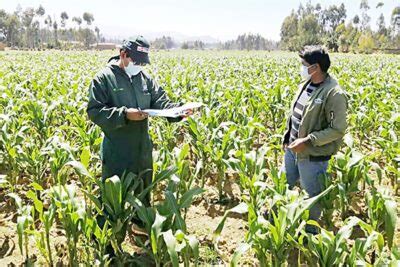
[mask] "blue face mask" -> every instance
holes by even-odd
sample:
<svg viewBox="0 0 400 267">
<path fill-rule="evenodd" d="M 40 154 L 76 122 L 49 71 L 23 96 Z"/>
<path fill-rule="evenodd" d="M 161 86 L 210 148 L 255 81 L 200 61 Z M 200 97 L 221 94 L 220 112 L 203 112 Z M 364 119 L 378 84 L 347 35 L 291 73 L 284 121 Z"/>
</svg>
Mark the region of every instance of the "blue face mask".
<svg viewBox="0 0 400 267">
<path fill-rule="evenodd" d="M 314 73 L 314 72 L 310 74 L 308 71 L 309 68 L 313 66 L 314 65 L 312 65 L 308 67 L 304 65 L 301 65 L 300 72 L 300 74 L 303 80 L 307 80 L 311 79 L 311 78 Z"/>
<path fill-rule="evenodd" d="M 142 72 L 142 66 L 136 65 L 135 65 L 131 62 L 129 62 L 128 67 L 127 65 L 124 69 L 128 76 L 131 77 L 137 75 L 141 70 Z"/>
</svg>

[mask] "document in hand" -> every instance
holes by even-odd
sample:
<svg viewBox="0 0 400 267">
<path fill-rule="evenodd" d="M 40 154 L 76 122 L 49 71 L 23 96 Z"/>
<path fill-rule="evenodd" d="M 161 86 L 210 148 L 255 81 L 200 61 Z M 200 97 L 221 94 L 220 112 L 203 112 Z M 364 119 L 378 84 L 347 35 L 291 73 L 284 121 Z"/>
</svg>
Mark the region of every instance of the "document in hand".
<svg viewBox="0 0 400 267">
<path fill-rule="evenodd" d="M 185 112 L 190 109 L 193 109 L 198 108 L 204 105 L 203 103 L 195 102 L 191 102 L 183 105 L 179 107 L 167 109 L 149 109 L 141 110 L 146 113 L 150 116 L 169 117 L 175 118 L 181 116 L 185 115 Z"/>
</svg>

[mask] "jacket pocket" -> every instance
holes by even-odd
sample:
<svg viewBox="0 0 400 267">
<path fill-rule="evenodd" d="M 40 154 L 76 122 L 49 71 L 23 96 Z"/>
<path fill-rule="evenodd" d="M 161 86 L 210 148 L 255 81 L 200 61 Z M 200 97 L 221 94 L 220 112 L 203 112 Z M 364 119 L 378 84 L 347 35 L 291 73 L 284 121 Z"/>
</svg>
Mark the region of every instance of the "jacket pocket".
<svg viewBox="0 0 400 267">
<path fill-rule="evenodd" d="M 151 104 L 151 94 L 149 92 L 145 93 L 143 92 L 139 92 L 137 95 L 138 106 L 142 109 L 146 109 L 150 108 Z"/>
<path fill-rule="evenodd" d="M 338 145 L 336 142 L 333 142 L 320 146 L 317 147 L 309 145 L 303 153 L 304 155 L 313 156 L 330 156 L 336 153 L 338 149 Z"/>
</svg>

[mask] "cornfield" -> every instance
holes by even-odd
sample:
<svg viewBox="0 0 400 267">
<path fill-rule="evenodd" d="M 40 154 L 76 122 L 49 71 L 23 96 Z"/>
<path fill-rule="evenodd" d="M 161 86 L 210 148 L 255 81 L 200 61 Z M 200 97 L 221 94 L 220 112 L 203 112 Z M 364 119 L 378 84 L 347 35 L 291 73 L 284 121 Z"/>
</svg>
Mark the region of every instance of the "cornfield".
<svg viewBox="0 0 400 267">
<path fill-rule="evenodd" d="M 100 183 L 101 163 L 99 152 L 102 136 L 101 129 L 89 121 L 86 114 L 89 82 L 105 65 L 112 52 L 5 52 L 1 54 L 0 79 L 0 262 L 17 264 L 106 266 L 111 263 L 106 248 L 110 243 L 115 250 L 118 263 L 142 266 L 250 265 L 259 266 L 311 265 L 324 266 L 400 266 L 399 208 L 400 156 L 400 57 L 385 55 L 353 55 L 333 54 L 330 72 L 349 96 L 349 128 L 340 151 L 330 162 L 325 191 L 311 199 L 300 189 L 288 190 L 285 175 L 279 171 L 283 155 L 281 140 L 290 103 L 300 82 L 298 56 L 290 53 L 239 52 L 154 52 L 147 70 L 167 92 L 171 100 L 185 102 L 203 102 L 205 106 L 183 122 L 171 124 L 160 118 L 150 119 L 150 131 L 154 144 L 154 175 L 152 185 L 147 189 L 152 191 L 152 207 L 144 207 L 141 197 L 131 193 L 139 186 L 137 175 L 113 176 L 104 183 Z M 120 240 L 121 228 L 130 227 L 133 216 L 142 221 L 145 233 L 130 231 L 124 241 Z M 324 213 L 320 221 L 309 221 L 307 209 L 317 201 L 322 202 Z M 307 222 L 320 228 L 320 235 L 310 235 L 304 231 Z M 96 219 L 106 212 L 109 216 L 101 226 Z M 102 205 L 97 197 L 101 191 L 105 198 Z"/>
</svg>

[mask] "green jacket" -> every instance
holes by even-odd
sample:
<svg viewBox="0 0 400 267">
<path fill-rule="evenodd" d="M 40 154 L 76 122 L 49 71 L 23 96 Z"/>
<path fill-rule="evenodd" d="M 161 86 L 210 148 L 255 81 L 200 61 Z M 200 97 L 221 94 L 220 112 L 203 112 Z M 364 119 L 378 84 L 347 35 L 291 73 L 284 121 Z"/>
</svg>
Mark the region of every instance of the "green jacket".
<svg viewBox="0 0 400 267">
<path fill-rule="evenodd" d="M 118 56 L 110 59 L 108 65 L 101 71 L 96 76 L 90 84 L 89 93 L 89 99 L 87 109 L 87 113 L 91 121 L 100 126 L 104 133 L 104 137 L 101 148 L 101 157 L 103 165 L 102 175 L 103 179 L 107 178 L 113 175 L 121 175 L 125 171 L 139 173 L 148 169 L 152 169 L 152 143 L 148 131 L 148 119 L 140 121 L 133 121 L 127 120 L 125 112 L 127 108 L 154 109 L 163 109 L 178 106 L 179 104 L 173 103 L 169 100 L 164 90 L 160 87 L 146 74 L 141 72 L 130 79 L 124 70 L 117 65 Z M 172 119 L 169 121 L 177 121 L 180 119 Z"/>
<path fill-rule="evenodd" d="M 299 126 L 299 138 L 310 137 L 310 141 L 307 145 L 306 149 L 302 152 L 297 154 L 297 158 L 302 159 L 308 158 L 311 156 L 330 156 L 336 153 L 339 149 L 347 127 L 347 97 L 345 93 L 339 86 L 335 79 L 328 75 L 324 82 L 312 93 L 308 102 L 304 108 L 302 119 Z M 289 141 L 291 122 L 291 117 L 294 106 L 301 93 L 303 88 L 311 81 L 307 81 L 299 86 L 299 91 L 292 104 L 287 123 L 286 131 L 283 142 L 286 145 Z"/>
</svg>

